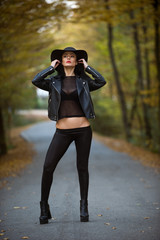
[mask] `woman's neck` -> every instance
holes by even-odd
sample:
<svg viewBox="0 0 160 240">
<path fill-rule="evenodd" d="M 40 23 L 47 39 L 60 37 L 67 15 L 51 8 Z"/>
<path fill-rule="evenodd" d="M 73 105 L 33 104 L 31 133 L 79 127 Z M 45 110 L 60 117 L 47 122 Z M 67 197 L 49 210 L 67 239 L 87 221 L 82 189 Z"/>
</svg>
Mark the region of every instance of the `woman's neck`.
<svg viewBox="0 0 160 240">
<path fill-rule="evenodd" d="M 74 69 L 76 68 L 64 68 L 65 75 L 68 76 L 75 76 Z"/>
</svg>

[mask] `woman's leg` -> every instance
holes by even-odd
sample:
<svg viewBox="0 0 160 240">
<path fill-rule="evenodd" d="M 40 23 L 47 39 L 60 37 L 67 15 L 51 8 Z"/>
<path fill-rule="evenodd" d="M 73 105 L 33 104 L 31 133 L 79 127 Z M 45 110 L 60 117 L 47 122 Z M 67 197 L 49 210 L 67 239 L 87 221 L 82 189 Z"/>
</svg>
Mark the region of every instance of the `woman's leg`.
<svg viewBox="0 0 160 240">
<path fill-rule="evenodd" d="M 68 148 L 70 144 L 72 141 L 70 137 L 70 136 L 65 135 L 62 130 L 59 130 L 57 129 L 54 135 L 47 152 L 44 165 L 42 178 L 41 187 L 41 201 L 43 201 L 47 202 L 49 197 L 50 190 L 53 178 L 53 174 L 56 167 L 59 161 L 62 157 Z"/>
<path fill-rule="evenodd" d="M 92 138 L 92 132 L 90 127 L 86 127 L 88 128 L 82 128 L 77 136 L 76 140 L 75 141 L 77 152 L 77 167 L 79 176 L 80 192 L 81 197 L 80 204 L 80 221 L 83 222 L 87 222 L 89 221 L 88 206 L 88 192 L 89 180 L 88 163 L 90 151 L 91 142 Z"/>
<path fill-rule="evenodd" d="M 76 139 L 75 140 L 76 147 L 77 153 L 77 167 L 79 178 L 80 190 L 81 200 L 83 200 L 87 201 L 88 197 L 89 178 L 88 166 L 90 150 L 92 137 L 92 131 L 90 127 L 85 127 L 80 129 Z"/>
</svg>

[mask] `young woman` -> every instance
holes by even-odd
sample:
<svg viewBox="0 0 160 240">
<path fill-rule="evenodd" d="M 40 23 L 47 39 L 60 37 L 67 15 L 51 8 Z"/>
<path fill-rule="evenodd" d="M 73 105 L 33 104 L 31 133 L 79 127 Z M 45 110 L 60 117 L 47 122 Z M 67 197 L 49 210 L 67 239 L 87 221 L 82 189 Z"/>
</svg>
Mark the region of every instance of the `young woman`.
<svg viewBox="0 0 160 240">
<path fill-rule="evenodd" d="M 48 201 L 54 171 L 58 163 L 70 145 L 74 140 L 77 154 L 77 167 L 79 179 L 81 201 L 80 199 L 80 219 L 83 223 L 89 221 L 88 206 L 88 189 L 89 183 L 88 162 L 92 136 L 92 132 L 88 118 L 89 119 L 95 118 L 94 110 L 90 94 L 90 92 L 98 89 L 106 84 L 106 82 L 102 76 L 95 70 L 87 64 L 88 55 L 86 51 L 82 50 L 77 50 L 72 47 L 68 47 L 63 50 L 53 50 L 51 54 L 51 66 L 37 74 L 32 81 L 33 84 L 38 87 L 49 92 L 48 111 L 48 115 L 50 119 L 56 121 L 56 131 L 51 142 L 48 150 L 46 156 L 43 171 L 41 187 L 41 198 L 40 205 L 41 211 L 40 220 L 40 224 L 48 223 L 48 221 L 51 217 Z M 56 70 L 58 74 L 55 76 L 46 77 L 54 72 Z M 91 74 L 94 79 L 90 78 L 85 72 Z"/>
</svg>

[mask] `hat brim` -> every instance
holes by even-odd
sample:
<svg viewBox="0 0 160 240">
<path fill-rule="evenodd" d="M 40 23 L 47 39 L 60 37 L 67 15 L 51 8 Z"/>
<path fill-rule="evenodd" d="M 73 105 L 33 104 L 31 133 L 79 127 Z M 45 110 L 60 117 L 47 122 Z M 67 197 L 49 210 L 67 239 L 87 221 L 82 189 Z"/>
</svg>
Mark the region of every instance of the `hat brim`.
<svg viewBox="0 0 160 240">
<path fill-rule="evenodd" d="M 55 60 L 56 59 L 60 61 L 62 60 L 62 54 L 68 51 L 70 52 L 74 52 L 76 54 L 77 58 L 77 60 L 82 59 L 86 59 L 84 60 L 88 61 L 88 55 L 86 51 L 84 50 L 65 50 L 55 49 L 57 50 L 53 50 L 51 54 L 51 61 Z"/>
</svg>

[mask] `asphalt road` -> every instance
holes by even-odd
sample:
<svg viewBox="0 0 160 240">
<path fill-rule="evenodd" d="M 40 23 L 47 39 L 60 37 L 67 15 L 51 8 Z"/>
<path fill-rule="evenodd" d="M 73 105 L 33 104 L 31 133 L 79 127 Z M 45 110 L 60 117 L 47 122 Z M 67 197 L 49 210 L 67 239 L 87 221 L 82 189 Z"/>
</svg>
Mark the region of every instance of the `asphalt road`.
<svg viewBox="0 0 160 240">
<path fill-rule="evenodd" d="M 32 142 L 37 153 L 34 157 L 33 163 L 31 164 L 17 177 L 9 179 L 10 185 L 5 188 L 0 190 L 0 198 L 1 202 L 0 209 L 0 239 L 18 240 L 22 239 L 43 240 L 160 240 L 160 175 L 153 169 L 143 166 L 126 154 L 113 151 L 97 141 L 93 140 L 92 145 L 90 159 L 90 175 L 89 204 L 90 222 L 82 224 L 79 220 L 79 190 L 78 179 L 75 161 L 75 151 L 74 144 L 72 144 L 57 167 L 54 175 L 54 179 L 49 201 L 53 219 L 50 220 L 49 224 L 39 225 L 39 213 L 40 187 L 42 168 L 46 151 L 55 129 L 54 122 L 48 122 L 38 123 L 22 133 L 23 137 Z"/>
</svg>

